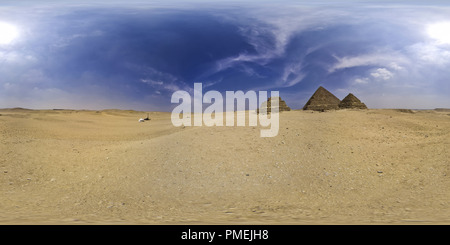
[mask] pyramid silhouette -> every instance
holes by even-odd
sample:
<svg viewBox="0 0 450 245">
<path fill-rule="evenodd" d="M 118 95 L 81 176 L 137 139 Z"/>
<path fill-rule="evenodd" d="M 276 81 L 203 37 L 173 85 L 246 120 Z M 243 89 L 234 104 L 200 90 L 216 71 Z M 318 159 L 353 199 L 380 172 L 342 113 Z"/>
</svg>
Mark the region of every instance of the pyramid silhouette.
<svg viewBox="0 0 450 245">
<path fill-rule="evenodd" d="M 337 97 L 327 90 L 321 86 L 320 86 L 311 97 L 305 105 L 304 104 L 303 110 L 310 110 L 323 111 L 333 109 L 339 109 L 339 103 L 341 102 Z"/>
<path fill-rule="evenodd" d="M 288 107 L 285 101 L 280 98 L 282 97 L 274 97 L 274 99 L 278 98 L 279 102 L 278 109 L 279 112 L 285 111 L 289 111 L 291 110 L 290 107 Z M 257 109 L 257 113 L 259 113 L 261 108 L 267 107 L 267 113 L 270 113 L 272 108 L 274 108 L 271 105 L 271 97 L 266 101 L 264 101 L 261 105 L 261 107 Z"/>
<path fill-rule="evenodd" d="M 362 109 L 367 109 L 367 106 L 363 103 L 355 96 L 351 93 L 350 93 L 340 102 L 339 107 L 341 109 L 351 108 Z"/>
</svg>

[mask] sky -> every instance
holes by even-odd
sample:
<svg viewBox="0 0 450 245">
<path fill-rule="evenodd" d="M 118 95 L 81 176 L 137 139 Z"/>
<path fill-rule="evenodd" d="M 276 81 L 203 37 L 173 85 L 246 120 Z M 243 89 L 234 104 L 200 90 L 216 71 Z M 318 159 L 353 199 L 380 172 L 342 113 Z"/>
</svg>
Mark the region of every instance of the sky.
<svg viewBox="0 0 450 245">
<path fill-rule="evenodd" d="M 170 111 L 177 105 L 170 102 L 172 94 L 179 89 L 193 93 L 194 83 L 203 83 L 203 91 L 216 90 L 224 94 L 228 91 L 279 91 L 280 95 L 292 109 L 301 109 L 317 88 L 321 85 L 341 99 L 351 92 L 370 108 L 402 108 L 417 109 L 450 108 L 450 2 L 446 1 L 205 1 L 198 0 L 188 1 L 0 1 L 0 108 L 20 107 L 34 109 L 127 109 L 149 111 Z"/>
</svg>

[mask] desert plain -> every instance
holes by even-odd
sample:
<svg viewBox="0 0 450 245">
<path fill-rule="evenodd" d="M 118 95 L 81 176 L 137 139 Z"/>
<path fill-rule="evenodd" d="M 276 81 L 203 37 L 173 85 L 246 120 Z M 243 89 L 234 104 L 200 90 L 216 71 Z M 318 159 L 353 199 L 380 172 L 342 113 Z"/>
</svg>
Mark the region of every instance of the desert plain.
<svg viewBox="0 0 450 245">
<path fill-rule="evenodd" d="M 323 112 L 296 110 L 280 113 L 280 125 L 278 137 L 260 138 L 261 126 L 202 127 L 173 127 L 168 112 L 144 112 L 121 110 L 30 110 L 17 108 L 0 110 L 0 224 L 450 224 L 450 110 L 397 110 L 393 109 L 341 110 Z M 139 124 L 138 119 L 146 117 L 148 113 L 151 120 Z"/>
</svg>

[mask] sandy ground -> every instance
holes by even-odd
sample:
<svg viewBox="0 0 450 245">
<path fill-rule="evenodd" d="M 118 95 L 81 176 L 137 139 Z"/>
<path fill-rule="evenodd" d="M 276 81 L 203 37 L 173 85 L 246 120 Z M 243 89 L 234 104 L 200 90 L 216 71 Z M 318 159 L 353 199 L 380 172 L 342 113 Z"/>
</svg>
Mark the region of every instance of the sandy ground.
<svg viewBox="0 0 450 245">
<path fill-rule="evenodd" d="M 97 111 L 81 111 L 59 110 L 38 111 L 18 109 L 3 109 L 0 113 L 0 224 L 421 224 L 450 224 L 450 111 L 416 111 L 412 113 L 390 110 L 345 110 L 325 112 L 297 111 L 280 113 L 280 132 L 276 138 L 260 138 L 260 127 L 172 127 L 169 113 L 150 112 L 150 120 L 139 124 L 138 119 L 148 114 L 143 112 L 111 110 Z"/>
</svg>

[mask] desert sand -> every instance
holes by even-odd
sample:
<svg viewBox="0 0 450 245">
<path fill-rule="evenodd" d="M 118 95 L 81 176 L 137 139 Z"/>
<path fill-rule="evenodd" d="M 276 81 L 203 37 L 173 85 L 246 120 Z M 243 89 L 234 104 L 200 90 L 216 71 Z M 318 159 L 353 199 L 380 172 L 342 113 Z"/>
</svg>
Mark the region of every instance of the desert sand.
<svg viewBox="0 0 450 245">
<path fill-rule="evenodd" d="M 232 127 L 173 127 L 168 112 L 149 112 L 150 120 L 140 124 L 137 119 L 147 117 L 147 112 L 116 110 L 90 111 L 2 109 L 0 115 L 0 224 L 450 224 L 450 112 L 445 110 L 431 110 L 419 111 L 376 109 L 364 110 L 342 110 L 322 112 L 295 110 L 280 113 L 280 133 L 274 138 L 260 138 L 260 126 Z"/>
</svg>

